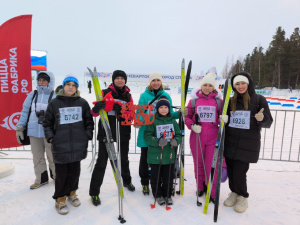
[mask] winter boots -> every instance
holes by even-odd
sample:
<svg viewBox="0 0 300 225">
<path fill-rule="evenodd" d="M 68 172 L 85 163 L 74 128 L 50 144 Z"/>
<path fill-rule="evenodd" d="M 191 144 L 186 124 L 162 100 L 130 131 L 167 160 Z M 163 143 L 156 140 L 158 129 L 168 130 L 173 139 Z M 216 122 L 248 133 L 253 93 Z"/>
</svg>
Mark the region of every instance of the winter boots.
<svg viewBox="0 0 300 225">
<path fill-rule="evenodd" d="M 167 198 L 166 196 L 165 201 L 166 199 L 166 204 L 169 205 L 173 205 L 173 201 L 171 197 L 169 197 Z"/>
<path fill-rule="evenodd" d="M 91 200 L 94 206 L 97 206 L 101 204 L 101 202 L 99 196 L 91 196 Z"/>
<path fill-rule="evenodd" d="M 162 197 L 158 197 L 156 200 L 159 205 L 165 205 L 166 203 L 165 198 L 161 196 Z"/>
<path fill-rule="evenodd" d="M 245 212 L 248 207 L 248 199 L 242 196 L 240 196 L 233 192 L 232 191 L 229 195 L 229 197 L 224 201 L 224 205 L 228 207 L 230 207 L 234 206 L 234 210 L 239 213 L 241 213 Z"/>
<path fill-rule="evenodd" d="M 66 204 L 66 196 L 58 198 L 57 198 L 55 202 L 55 206 L 56 210 L 59 214 L 64 215 L 68 213 L 69 211 L 69 210 Z"/>
<path fill-rule="evenodd" d="M 224 202 L 224 205 L 228 207 L 231 207 L 235 205 L 237 200 L 238 195 L 236 193 L 232 192 L 231 192 L 228 197 Z"/>
<path fill-rule="evenodd" d="M 76 194 L 76 191 L 72 191 L 70 194 L 70 196 L 68 196 L 68 200 L 74 207 L 78 207 L 81 203 Z"/>
<path fill-rule="evenodd" d="M 145 195 L 149 195 L 149 186 L 147 185 L 143 185 L 143 194 Z"/>
<path fill-rule="evenodd" d="M 30 189 L 33 189 L 31 190 L 36 189 L 48 183 L 48 181 L 46 181 L 46 182 L 38 184 L 39 183 L 35 183 L 30 186 Z"/>
<path fill-rule="evenodd" d="M 234 207 L 234 210 L 239 213 L 241 213 L 245 212 L 248 207 L 248 202 L 247 198 L 245 198 L 242 196 L 238 196 L 237 199 L 236 203 Z"/>
<path fill-rule="evenodd" d="M 129 184 L 123 184 L 123 186 L 128 188 L 128 190 L 132 192 L 135 191 L 135 186 L 131 183 Z"/>
</svg>

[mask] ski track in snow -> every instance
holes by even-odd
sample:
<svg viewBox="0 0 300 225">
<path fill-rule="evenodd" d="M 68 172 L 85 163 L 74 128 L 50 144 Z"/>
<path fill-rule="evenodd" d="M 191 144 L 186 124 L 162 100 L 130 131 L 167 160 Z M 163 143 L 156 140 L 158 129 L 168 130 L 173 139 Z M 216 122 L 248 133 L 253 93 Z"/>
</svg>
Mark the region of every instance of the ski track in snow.
<svg viewBox="0 0 300 225">
<path fill-rule="evenodd" d="M 9 162 L 15 166 L 15 173 L 0 180 L 0 225 L 28 224 L 32 225 L 38 224 L 120 224 L 118 220 L 118 205 L 117 190 L 110 164 L 108 164 L 100 195 L 101 205 L 97 207 L 93 206 L 88 195 L 91 174 L 89 166 L 92 157 L 90 151 L 87 158 L 81 162 L 81 173 L 78 194 L 82 204 L 77 208 L 68 204 L 69 214 L 62 216 L 56 212 L 52 196 L 54 192 L 54 181 L 50 179 L 50 183 L 35 190 L 30 190 L 29 186 L 34 182 L 33 164 L 31 159 L 32 155 L 29 151 L 25 152 L 11 151 L 9 155 L 0 158 L 0 162 Z M 259 160 L 258 164 L 250 164 L 248 176 L 249 207 L 246 212 L 241 214 L 234 212 L 233 208 L 224 207 L 223 202 L 230 192 L 227 181 L 221 185 L 219 215 L 217 224 L 286 224 L 293 225 L 299 224 L 300 218 L 300 200 L 299 196 L 300 178 L 300 164 L 293 162 Z M 155 209 L 149 208 L 154 201 L 151 191 L 149 196 L 143 196 L 138 172 L 139 162 L 139 154 L 129 154 L 132 181 L 136 188 L 136 192 L 130 192 L 124 187 L 125 197 L 123 203 L 125 224 L 165 224 L 214 224 L 213 219 L 213 204 L 209 205 L 207 216 L 203 214 L 204 195 L 198 199 L 203 203 L 201 207 L 196 206 L 196 183 L 193 170 L 193 161 L 191 156 L 186 156 L 185 161 L 185 192 L 183 196 L 176 195 L 173 199 L 175 203 L 168 212 L 164 207 L 157 204 Z M 132 88 L 134 101 L 137 104 L 140 93 L 144 92 L 144 88 Z M 81 94 L 91 105 L 94 100 L 94 93 L 88 95 L 86 87 Z M 180 105 L 180 99 L 176 89 L 171 92 L 174 105 Z M 190 152 L 188 144 L 189 132 L 186 128 L 186 135 L 185 140 L 186 144 L 185 151 Z M 130 152 L 134 152 L 135 144 L 133 135 L 130 145 Z M 266 141 L 266 147 L 272 143 L 272 136 L 266 137 L 271 140 Z M 275 146 L 282 145 L 276 142 Z M 141 151 L 137 147 L 137 152 Z"/>
</svg>

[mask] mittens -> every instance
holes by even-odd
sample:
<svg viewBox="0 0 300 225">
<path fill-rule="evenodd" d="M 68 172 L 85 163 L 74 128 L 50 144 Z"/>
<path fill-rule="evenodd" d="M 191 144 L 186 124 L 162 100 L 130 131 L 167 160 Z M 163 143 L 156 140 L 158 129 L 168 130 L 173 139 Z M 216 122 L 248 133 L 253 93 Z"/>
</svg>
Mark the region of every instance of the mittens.
<svg viewBox="0 0 300 225">
<path fill-rule="evenodd" d="M 163 137 L 159 138 L 158 142 L 158 146 L 163 147 L 166 145 L 167 145 L 168 141 L 166 138 L 161 138 Z"/>
<path fill-rule="evenodd" d="M 191 125 L 193 126 L 191 127 L 194 132 L 198 134 L 202 132 L 201 131 L 202 127 L 199 125 L 193 124 L 195 125 Z"/>
<path fill-rule="evenodd" d="M 171 139 L 170 144 L 172 144 L 170 145 L 174 147 L 178 146 L 178 143 L 176 139 Z"/>
</svg>

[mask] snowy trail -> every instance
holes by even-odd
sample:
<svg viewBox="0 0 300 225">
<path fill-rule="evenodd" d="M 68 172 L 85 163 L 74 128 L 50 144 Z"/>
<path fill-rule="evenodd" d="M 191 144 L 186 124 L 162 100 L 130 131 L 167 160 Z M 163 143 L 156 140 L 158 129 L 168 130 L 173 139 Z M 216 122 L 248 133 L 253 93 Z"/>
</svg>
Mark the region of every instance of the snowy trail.
<svg viewBox="0 0 300 225">
<path fill-rule="evenodd" d="M 16 170 L 14 174 L 0 180 L 0 224 L 56 224 L 58 220 L 60 224 L 120 224 L 117 219 L 118 211 L 117 192 L 110 166 L 107 169 L 100 196 L 102 203 L 98 208 L 92 205 L 88 193 L 91 174 L 88 167 L 91 157 L 89 152 L 88 158 L 82 161 L 81 173 L 78 194 L 82 204 L 77 208 L 69 205 L 70 213 L 64 216 L 57 214 L 52 197 L 54 190 L 54 183 L 51 179 L 49 184 L 35 190 L 30 190 L 29 187 L 34 180 L 32 161 L 28 159 L 0 159 L 0 162 L 9 162 L 15 164 Z M 235 213 L 233 208 L 224 207 L 223 203 L 229 192 L 227 181 L 221 185 L 220 206 L 218 224 L 285 224 L 296 225 L 300 220 L 300 201 L 299 197 L 300 177 L 300 163 L 293 163 L 261 160 L 256 164 L 251 164 L 248 174 L 249 206 L 248 210 L 242 214 Z M 153 195 L 143 196 L 138 174 L 139 155 L 130 154 L 130 167 L 136 191 L 132 193 L 125 189 L 124 208 L 124 216 L 128 224 L 213 224 L 213 205 L 210 204 L 207 215 L 202 214 L 203 206 L 196 207 L 195 184 L 192 157 L 186 157 L 185 171 L 186 175 L 185 192 L 184 196 L 175 196 L 172 210 L 166 212 L 165 207 L 157 205 L 156 209 L 151 209 L 149 204 L 153 203 Z M 30 158 L 31 153 L 23 151 L 22 155 L 26 158 Z M 10 156 L 21 154 L 17 152 L 12 152 Z M 204 197 L 200 197 L 200 201 L 204 202 Z"/>
</svg>

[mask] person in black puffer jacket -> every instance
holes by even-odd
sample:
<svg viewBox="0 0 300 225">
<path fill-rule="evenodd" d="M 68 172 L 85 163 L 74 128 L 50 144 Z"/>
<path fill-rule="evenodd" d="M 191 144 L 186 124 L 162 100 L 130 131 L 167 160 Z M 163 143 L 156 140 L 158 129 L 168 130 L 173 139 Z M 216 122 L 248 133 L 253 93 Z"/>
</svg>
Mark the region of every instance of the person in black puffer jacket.
<svg viewBox="0 0 300 225">
<path fill-rule="evenodd" d="M 224 205 L 228 207 L 234 206 L 234 210 L 240 213 L 245 212 L 248 206 L 248 199 L 249 195 L 247 191 L 247 183 L 246 176 L 250 163 L 257 163 L 259 157 L 261 134 L 261 128 L 270 128 L 273 120 L 267 101 L 262 95 L 256 94 L 251 76 L 246 72 L 240 72 L 231 78 L 231 83 L 234 93 L 233 97 L 230 99 L 227 113 L 228 117 L 227 121 L 230 122 L 226 125 L 225 132 L 224 154 L 226 162 L 229 181 L 229 187 L 232 192 L 230 193 L 228 198 L 224 201 Z"/>
<path fill-rule="evenodd" d="M 112 82 L 107 89 L 102 90 L 102 95 L 105 96 L 110 92 L 115 101 L 116 101 L 113 106 L 113 110 L 108 112 L 109 123 L 112 134 L 114 141 L 116 141 L 116 114 L 119 115 L 118 118 L 120 121 L 120 140 L 121 162 L 121 174 L 123 181 L 123 186 L 128 188 L 129 191 L 135 191 L 130 172 L 128 155 L 129 151 L 129 143 L 131 135 L 131 126 L 125 125 L 121 125 L 121 121 L 125 121 L 124 116 L 125 115 L 121 115 L 121 105 L 116 102 L 127 103 L 131 102 L 133 105 L 133 100 L 130 91 L 129 87 L 126 86 L 127 76 L 125 72 L 121 70 L 117 70 L 113 72 L 112 78 Z M 108 155 L 104 140 L 106 137 L 101 121 L 99 119 L 98 129 L 98 133 L 97 137 L 99 144 L 98 157 L 93 171 L 91 180 L 89 194 L 90 194 L 92 203 L 96 206 L 102 203 L 99 198 L 100 188 L 102 184 L 107 164 Z M 93 117 L 99 116 L 99 112 L 101 109 L 105 109 L 106 104 L 105 101 L 100 101 L 95 104 L 92 110 Z M 124 114 L 130 114 L 130 111 L 125 111 Z M 134 118 L 128 119 L 130 120 Z"/>
<path fill-rule="evenodd" d="M 56 92 L 56 98 L 51 101 L 48 105 L 43 124 L 47 141 L 52 144 L 52 152 L 56 170 L 55 192 L 52 198 L 56 200 L 55 205 L 56 209 L 59 214 L 68 214 L 68 209 L 65 202 L 67 195 L 70 202 L 73 206 L 79 206 L 80 202 L 76 195 L 76 191 L 78 188 L 80 172 L 80 161 L 86 158 L 87 154 L 88 141 L 93 139 L 94 122 L 90 111 L 90 107 L 87 101 L 80 97 L 80 93 L 78 89 L 79 84 L 77 78 L 72 75 L 68 75 L 64 80 L 62 86 L 57 87 Z"/>
</svg>

